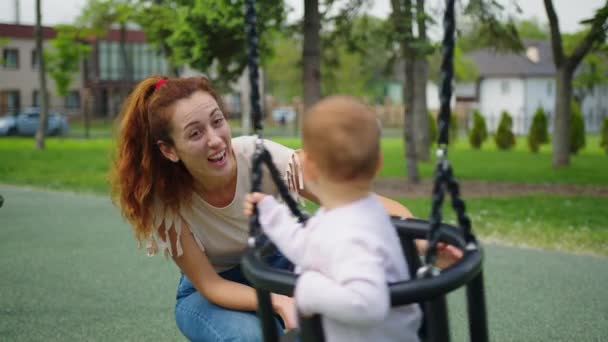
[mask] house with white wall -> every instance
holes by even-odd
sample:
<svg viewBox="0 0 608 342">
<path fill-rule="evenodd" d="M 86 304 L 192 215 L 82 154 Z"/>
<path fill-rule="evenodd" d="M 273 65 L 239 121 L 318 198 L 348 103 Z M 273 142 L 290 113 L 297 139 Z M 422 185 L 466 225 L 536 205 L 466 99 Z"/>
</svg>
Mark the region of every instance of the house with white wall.
<svg viewBox="0 0 608 342">
<path fill-rule="evenodd" d="M 555 69 L 550 42 L 539 40 L 524 41 L 525 49 L 523 53 L 503 53 L 488 49 L 474 51 L 467 55 L 478 65 L 479 77 L 476 86 L 477 107 L 486 120 L 489 131 L 494 132 L 498 125 L 501 113 L 506 110 L 513 119 L 513 129 L 516 134 L 527 134 L 535 111 L 538 107 L 542 107 L 548 115 L 550 126 L 552 121 L 554 111 L 556 90 L 555 79 Z M 601 126 L 601 121 L 608 113 L 607 86 L 600 86 L 593 90 L 590 95 L 585 96 L 581 107 L 586 123 L 587 132 L 597 132 Z"/>
</svg>

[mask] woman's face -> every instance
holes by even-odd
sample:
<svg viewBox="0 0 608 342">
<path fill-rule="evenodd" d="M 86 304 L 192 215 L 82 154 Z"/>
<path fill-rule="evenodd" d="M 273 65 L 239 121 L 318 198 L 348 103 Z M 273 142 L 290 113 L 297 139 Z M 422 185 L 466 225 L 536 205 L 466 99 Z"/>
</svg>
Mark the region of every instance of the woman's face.
<svg viewBox="0 0 608 342">
<path fill-rule="evenodd" d="M 199 90 L 189 97 L 177 101 L 174 106 L 174 113 L 171 119 L 171 129 L 170 134 L 174 142 L 173 146 L 159 141 L 159 146 L 165 157 L 174 162 L 181 161 L 196 180 L 200 181 L 231 176 L 236 164 L 232 151 L 230 127 L 215 99 L 208 93 Z"/>
</svg>

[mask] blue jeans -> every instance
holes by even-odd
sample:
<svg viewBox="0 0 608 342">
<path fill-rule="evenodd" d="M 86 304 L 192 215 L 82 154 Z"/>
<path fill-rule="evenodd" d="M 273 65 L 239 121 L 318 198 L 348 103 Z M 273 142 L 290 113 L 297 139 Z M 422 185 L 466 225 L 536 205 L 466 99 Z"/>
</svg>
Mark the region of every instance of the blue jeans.
<svg viewBox="0 0 608 342">
<path fill-rule="evenodd" d="M 227 341 L 244 342 L 261 342 L 263 339 L 260 322 L 254 311 L 239 311 L 227 309 L 213 304 L 199 293 L 188 278 L 182 274 L 179 283 L 176 296 L 175 317 L 177 326 L 184 336 L 191 341 L 210 342 L 223 342 Z M 250 285 L 241 272 L 240 265 L 219 274 L 222 278 L 243 284 Z M 272 266 L 283 269 L 292 269 L 293 265 L 281 255 L 277 254 L 270 257 L 269 262 Z M 279 317 L 275 317 L 279 334 L 283 334 Z"/>
</svg>

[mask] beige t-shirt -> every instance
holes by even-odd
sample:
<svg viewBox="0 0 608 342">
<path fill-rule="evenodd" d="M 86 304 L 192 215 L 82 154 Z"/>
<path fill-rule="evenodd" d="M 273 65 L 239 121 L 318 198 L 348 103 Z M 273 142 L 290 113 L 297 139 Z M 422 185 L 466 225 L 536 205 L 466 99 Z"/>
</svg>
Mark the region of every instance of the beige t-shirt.
<svg viewBox="0 0 608 342">
<path fill-rule="evenodd" d="M 235 195 L 233 200 L 228 206 L 220 208 L 211 205 L 194 192 L 190 206 L 182 206 L 177 214 L 161 203 L 155 205 L 155 215 L 154 219 L 155 231 L 163 224 L 166 230 L 175 227 L 178 237 L 185 231 L 191 232 L 200 249 L 205 252 L 211 263 L 218 273 L 240 264 L 240 259 L 246 248 L 249 231 L 248 219 L 243 212 L 244 196 L 251 191 L 251 168 L 252 156 L 255 151 L 256 136 L 245 136 L 232 139 L 232 145 L 236 158 L 238 175 Z M 303 185 L 300 163 L 294 150 L 268 140 L 264 140 L 264 145 L 271 155 L 274 163 L 279 172 L 283 172 L 284 180 L 289 186 L 290 190 L 301 189 Z M 156 236 L 151 238 L 148 247 L 149 254 L 154 255 L 158 249 L 164 250 L 165 255 L 182 255 L 182 247 L 179 241 L 174 252 L 170 244 Z M 269 194 L 278 194 L 277 189 L 271 178 L 268 168 L 264 167 L 263 172 L 262 191 Z"/>
</svg>

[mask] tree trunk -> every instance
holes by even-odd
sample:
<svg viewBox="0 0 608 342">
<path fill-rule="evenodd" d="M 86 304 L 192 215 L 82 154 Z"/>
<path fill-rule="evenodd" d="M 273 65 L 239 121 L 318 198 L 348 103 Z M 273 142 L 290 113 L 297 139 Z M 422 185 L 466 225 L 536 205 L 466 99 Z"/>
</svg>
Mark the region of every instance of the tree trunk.
<svg viewBox="0 0 608 342">
<path fill-rule="evenodd" d="M 414 109 L 414 118 L 416 146 L 416 154 L 418 159 L 424 161 L 429 161 L 430 157 L 430 145 L 431 145 L 429 128 L 428 115 L 426 86 L 428 81 L 428 63 L 426 51 L 421 51 L 417 56 L 415 64 L 415 72 L 414 81 L 415 85 Z M 427 43 L 426 25 L 427 21 L 425 10 L 425 0 L 416 0 L 416 21 L 418 32 L 418 41 L 422 43 Z"/>
<path fill-rule="evenodd" d="M 90 138 L 90 126 L 91 100 L 90 102 L 91 96 L 91 92 L 87 89 L 85 88 L 83 92 L 83 107 L 82 105 L 83 110 L 85 137 L 86 139 Z"/>
<path fill-rule="evenodd" d="M 42 17 L 40 0 L 36 0 L 36 27 L 35 31 L 36 41 L 36 48 L 39 66 L 39 89 L 41 104 L 39 119 L 39 124 L 37 130 L 35 139 L 36 141 L 36 148 L 41 150 L 45 148 L 45 136 L 48 124 L 48 97 L 46 79 L 46 74 L 45 61 L 43 51 L 43 40 Z"/>
<path fill-rule="evenodd" d="M 127 50 L 127 45 L 126 40 L 127 30 L 126 23 L 120 23 L 120 47 L 121 57 L 123 61 L 123 83 L 121 95 L 121 102 L 127 97 L 130 90 L 133 85 L 133 70 L 129 56 Z M 111 117 L 115 116 L 119 113 L 111 113 L 112 109 L 110 112 Z"/>
<path fill-rule="evenodd" d="M 321 62 L 320 39 L 320 15 L 318 5 L 318 0 L 304 0 L 304 35 L 302 56 L 303 66 L 303 73 L 304 105 L 306 109 L 318 101 L 321 97 L 320 85 L 321 83 L 321 77 L 320 66 Z"/>
<path fill-rule="evenodd" d="M 414 125 L 415 129 L 414 134 L 415 139 L 416 155 L 419 160 L 424 161 L 429 161 L 430 157 L 430 144 L 427 100 L 426 87 L 428 79 L 428 62 L 425 56 L 418 56 L 414 63 L 414 94 L 413 105 Z"/>
<path fill-rule="evenodd" d="M 404 120 L 404 127 L 405 157 L 408 180 L 413 183 L 419 183 L 419 176 L 417 166 L 414 118 L 414 72 L 415 66 L 413 62 L 414 58 L 411 57 L 405 61 L 405 79 L 403 93 L 405 105 Z"/>
<path fill-rule="evenodd" d="M 413 29 L 414 19 L 412 11 L 411 0 L 405 0 L 402 14 L 398 20 L 402 20 L 403 24 L 402 28 L 403 34 L 401 41 L 401 51 L 403 60 L 405 63 L 403 95 L 405 108 L 404 117 L 404 133 L 405 155 L 407 175 L 410 182 L 415 183 L 419 183 L 419 176 L 417 166 L 416 150 L 414 106 L 415 84 L 415 66 L 416 54 L 414 48 L 411 44 L 413 39 Z"/>
<path fill-rule="evenodd" d="M 555 107 L 553 131 L 553 148 L 552 161 L 555 168 L 569 165 L 570 147 L 570 139 L 569 130 L 571 118 L 571 110 L 570 106 L 572 95 L 572 82 L 573 72 L 563 65 L 556 70 L 556 90 Z"/>
</svg>

